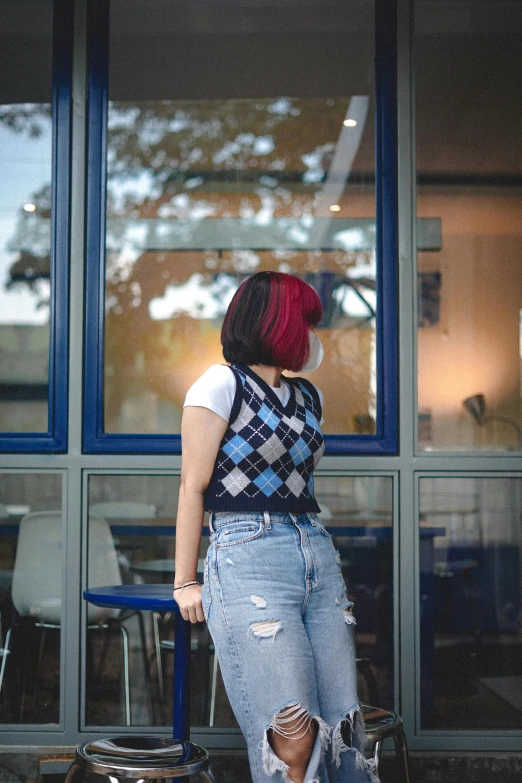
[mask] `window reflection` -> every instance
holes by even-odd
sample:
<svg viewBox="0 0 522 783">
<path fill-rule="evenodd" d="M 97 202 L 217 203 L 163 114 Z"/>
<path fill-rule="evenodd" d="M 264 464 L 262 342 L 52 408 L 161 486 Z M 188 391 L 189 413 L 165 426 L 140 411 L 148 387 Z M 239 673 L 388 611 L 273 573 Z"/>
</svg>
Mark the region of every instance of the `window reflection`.
<svg viewBox="0 0 522 783">
<path fill-rule="evenodd" d="M 519 729 L 522 712 L 521 631 L 521 575 L 520 571 L 522 494 L 522 478 L 421 478 L 420 483 L 420 608 L 421 720 L 423 729 Z"/>
<path fill-rule="evenodd" d="M 371 3 L 362 3 L 357 16 L 343 8 L 278 9 L 279 23 L 268 13 L 242 9 L 250 24 L 245 28 L 224 2 L 228 31 L 216 17 L 216 35 L 209 37 L 200 15 L 178 22 L 190 38 L 175 34 L 169 15 L 161 5 L 162 37 L 156 35 L 154 47 L 186 48 L 182 84 L 166 77 L 167 63 L 158 63 L 153 73 L 150 63 L 140 60 L 139 82 L 129 88 L 144 41 L 133 12 L 123 18 L 121 4 L 112 5 L 112 53 L 109 88 L 106 301 L 105 428 L 107 432 L 179 433 L 181 409 L 187 388 L 212 363 L 223 362 L 219 337 L 222 318 L 232 295 L 246 275 L 266 268 L 300 274 L 320 292 L 326 314 L 321 329 L 327 359 L 312 378 L 326 393 L 326 432 L 374 431 L 376 415 L 375 340 L 376 283 L 375 242 L 373 32 Z M 332 51 L 331 40 L 340 34 L 358 38 L 357 57 L 344 46 Z M 316 63 L 314 76 L 301 68 L 300 51 L 312 44 Z M 226 70 L 231 51 L 236 51 L 234 74 L 225 90 L 218 74 Z M 212 68 L 203 81 L 200 64 L 213 51 L 221 71 Z M 257 39 L 271 29 L 274 35 L 270 53 Z M 250 84 L 245 84 L 236 63 L 248 63 Z M 281 93 L 275 74 L 278 66 L 288 92 Z M 224 48 L 234 32 L 234 49 Z M 317 36 L 316 19 L 321 18 L 321 34 Z"/>
<path fill-rule="evenodd" d="M 55 724 L 59 722 L 60 686 L 60 634 L 62 619 L 62 579 L 63 557 L 62 476 L 57 473 L 11 471 L 0 476 L 0 723 Z"/>
<path fill-rule="evenodd" d="M 498 12 L 498 4 L 483 2 L 480 13 L 468 14 L 462 3 L 451 2 L 438 10 L 431 4 L 418 0 L 416 7 L 416 92 L 418 216 L 438 219 L 442 226 L 440 247 L 418 253 L 419 449 L 426 450 L 512 451 L 521 449 L 520 431 L 522 420 L 520 314 L 522 310 L 522 267 L 519 260 L 522 247 L 522 206 L 520 164 L 520 112 L 521 32 L 519 20 Z M 479 394 L 485 397 L 485 412 L 481 419 L 472 415 L 462 402 Z"/>
<path fill-rule="evenodd" d="M 52 142 L 51 125 L 52 5 L 51 1 L 42 3 L 26 2 L 2 5 L 2 71 L 9 74 L 0 87 L 0 322 L 0 432 L 47 432 L 50 274 L 50 219 Z M 16 31 L 16 37 L 6 38 L 9 30 Z"/>
<path fill-rule="evenodd" d="M 321 518 L 330 533 L 339 552 L 348 594 L 355 604 L 359 694 L 362 700 L 386 708 L 393 706 L 393 590 L 392 479 L 388 477 L 335 477 L 317 476 L 316 494 L 322 510 Z M 130 475 L 91 475 L 89 481 L 88 560 L 96 560 L 97 537 L 104 534 L 105 563 L 118 562 L 118 572 L 111 571 L 111 583 L 173 583 L 175 568 L 175 527 L 179 476 L 134 474 Z M 140 613 L 141 617 L 115 612 L 108 629 L 97 629 L 91 616 L 86 655 L 86 725 L 120 725 L 125 721 L 123 670 L 124 662 L 120 624 L 126 629 L 133 654 L 130 658 L 130 692 L 132 725 L 169 725 L 172 719 L 173 621 L 171 614 Z M 226 727 L 237 726 L 224 689 L 211 638 L 204 623 L 191 625 L 191 725 Z M 198 578 L 202 581 L 209 531 L 205 520 L 198 558 Z M 88 566 L 89 587 L 108 583 L 107 575 Z M 140 622 L 144 624 L 144 637 L 140 635 Z"/>
</svg>

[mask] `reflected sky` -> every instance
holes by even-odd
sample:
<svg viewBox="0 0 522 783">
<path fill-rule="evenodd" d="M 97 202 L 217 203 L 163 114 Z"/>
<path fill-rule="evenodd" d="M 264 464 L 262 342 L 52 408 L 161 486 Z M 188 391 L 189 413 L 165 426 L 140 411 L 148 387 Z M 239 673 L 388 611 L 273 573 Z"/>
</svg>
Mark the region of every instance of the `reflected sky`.
<svg viewBox="0 0 522 783">
<path fill-rule="evenodd" d="M 7 290 L 6 285 L 9 279 L 9 269 L 18 258 L 18 250 L 11 247 L 16 235 L 20 238 L 20 222 L 28 216 L 23 211 L 23 205 L 33 202 L 34 194 L 50 183 L 51 177 L 51 118 L 40 118 L 39 123 L 43 133 L 35 139 L 26 133 L 15 132 L 4 125 L 0 123 L 0 180 L 1 184 L 0 207 L 0 324 L 46 324 L 49 318 L 48 306 L 37 307 L 39 302 L 48 298 L 49 285 L 47 280 L 35 280 L 35 290 L 31 291 L 27 285 L 23 283 Z"/>
</svg>

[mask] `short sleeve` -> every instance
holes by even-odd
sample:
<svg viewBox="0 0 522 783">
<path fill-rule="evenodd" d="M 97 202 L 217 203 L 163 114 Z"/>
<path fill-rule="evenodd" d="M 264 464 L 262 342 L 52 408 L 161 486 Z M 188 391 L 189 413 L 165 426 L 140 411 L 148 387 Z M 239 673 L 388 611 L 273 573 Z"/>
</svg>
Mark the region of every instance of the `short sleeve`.
<svg viewBox="0 0 522 783">
<path fill-rule="evenodd" d="M 236 390 L 236 380 L 234 374 L 227 365 L 212 365 L 188 390 L 184 403 L 184 407 L 192 406 L 208 408 L 217 414 L 228 422 L 230 418 Z"/>
</svg>

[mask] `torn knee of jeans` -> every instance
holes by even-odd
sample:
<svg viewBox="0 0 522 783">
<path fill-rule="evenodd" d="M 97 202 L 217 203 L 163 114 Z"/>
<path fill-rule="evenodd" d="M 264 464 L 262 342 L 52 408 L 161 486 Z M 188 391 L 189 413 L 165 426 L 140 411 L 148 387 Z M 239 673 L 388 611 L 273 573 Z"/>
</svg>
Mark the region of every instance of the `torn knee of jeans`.
<svg viewBox="0 0 522 783">
<path fill-rule="evenodd" d="M 348 751 L 355 753 L 355 765 L 357 769 L 363 769 L 367 772 L 372 783 L 380 783 L 374 771 L 376 764 L 373 758 L 367 759 L 364 752 L 368 739 L 365 730 L 364 719 L 360 707 L 356 706 L 347 712 L 334 728 L 332 735 L 332 759 L 338 768 L 341 763 L 341 754 Z"/>
<path fill-rule="evenodd" d="M 330 743 L 330 727 L 320 716 L 313 716 L 298 702 L 292 702 L 273 714 L 268 727 L 265 731 L 263 740 L 260 745 L 262 750 L 263 767 L 266 774 L 271 775 L 280 772 L 284 783 L 291 783 L 288 773 L 289 768 L 288 764 L 278 757 L 270 744 L 269 737 L 275 733 L 289 740 L 300 740 L 310 731 L 313 721 L 317 724 L 318 729 L 316 741 L 320 742 L 322 753 Z"/>
<path fill-rule="evenodd" d="M 251 601 L 257 608 L 266 608 L 267 606 L 267 602 L 263 597 L 253 594 L 249 596 Z"/>
<path fill-rule="evenodd" d="M 252 622 L 248 632 L 250 636 L 258 638 L 271 638 L 273 639 L 282 628 L 282 622 L 279 620 L 266 620 L 268 621 Z"/>
</svg>

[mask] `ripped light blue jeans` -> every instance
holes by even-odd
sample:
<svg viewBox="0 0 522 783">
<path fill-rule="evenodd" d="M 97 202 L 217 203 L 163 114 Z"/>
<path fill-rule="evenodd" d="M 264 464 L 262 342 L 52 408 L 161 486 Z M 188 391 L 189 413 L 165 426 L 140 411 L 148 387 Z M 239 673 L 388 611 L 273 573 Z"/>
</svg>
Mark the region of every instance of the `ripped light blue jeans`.
<svg viewBox="0 0 522 783">
<path fill-rule="evenodd" d="M 306 730 L 314 719 L 318 728 L 304 783 L 365 783 L 376 781 L 373 760 L 366 760 L 363 752 L 365 743 L 364 724 L 357 699 L 352 604 L 347 597 L 339 559 L 330 536 L 316 515 L 266 512 L 223 512 L 210 514 L 211 539 L 205 566 L 203 609 L 214 643 L 229 700 L 247 742 L 253 783 L 291 783 L 287 765 L 276 755 L 269 741 L 272 731 L 291 738 L 285 727 L 288 723 Z"/>
</svg>

